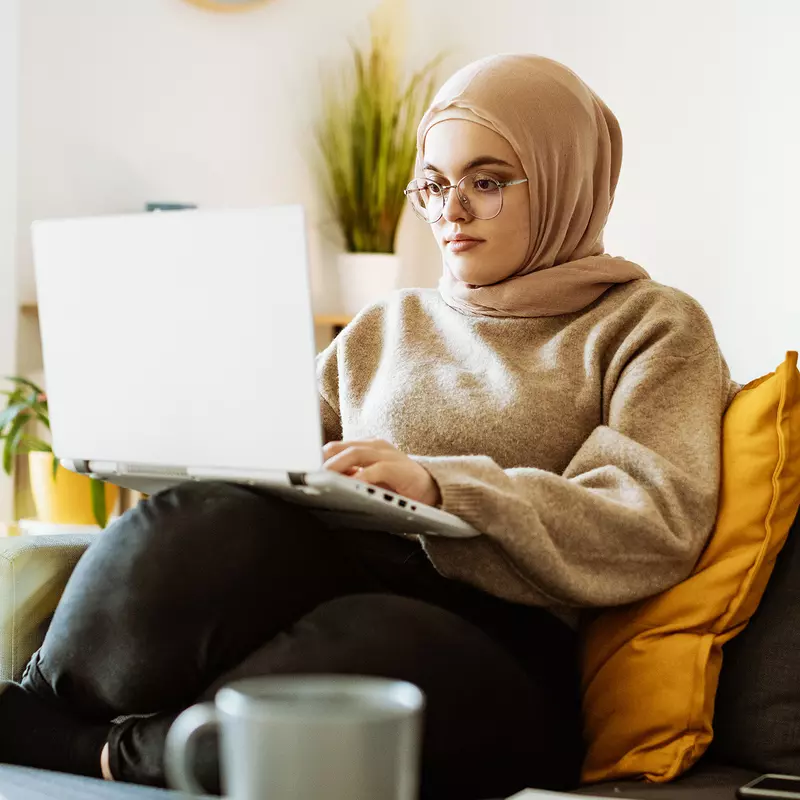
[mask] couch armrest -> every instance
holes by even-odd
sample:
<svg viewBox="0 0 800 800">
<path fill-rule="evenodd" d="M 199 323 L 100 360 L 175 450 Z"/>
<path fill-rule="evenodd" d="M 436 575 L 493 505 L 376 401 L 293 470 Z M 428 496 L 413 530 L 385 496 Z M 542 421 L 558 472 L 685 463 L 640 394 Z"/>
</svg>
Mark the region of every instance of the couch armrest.
<svg viewBox="0 0 800 800">
<path fill-rule="evenodd" d="M 71 573 L 77 562 L 97 534 L 65 534 L 46 536 L 23 536 L 0 539 L 0 679 L 19 680 L 30 657 L 41 644 L 53 613 Z"/>
</svg>

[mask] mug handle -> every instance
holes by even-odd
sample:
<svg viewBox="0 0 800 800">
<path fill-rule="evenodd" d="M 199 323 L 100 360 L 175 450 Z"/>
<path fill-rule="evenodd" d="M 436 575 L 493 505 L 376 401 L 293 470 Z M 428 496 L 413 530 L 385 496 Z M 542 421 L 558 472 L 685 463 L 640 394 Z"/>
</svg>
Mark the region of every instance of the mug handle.
<svg viewBox="0 0 800 800">
<path fill-rule="evenodd" d="M 194 759 L 196 737 L 201 733 L 218 726 L 219 720 L 214 703 L 204 703 L 192 706 L 178 716 L 168 731 L 165 746 L 165 769 L 168 782 L 172 787 L 184 792 L 196 795 L 206 795 L 207 791 L 200 785 L 193 773 L 192 766 Z"/>
</svg>

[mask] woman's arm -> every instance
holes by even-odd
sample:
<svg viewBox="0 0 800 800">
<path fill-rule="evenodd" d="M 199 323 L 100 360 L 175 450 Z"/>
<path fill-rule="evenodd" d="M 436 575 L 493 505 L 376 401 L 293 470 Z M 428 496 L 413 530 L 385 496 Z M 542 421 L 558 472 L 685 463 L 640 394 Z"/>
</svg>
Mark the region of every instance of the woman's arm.
<svg viewBox="0 0 800 800">
<path fill-rule="evenodd" d="M 626 603 L 657 593 L 688 576 L 712 528 L 716 514 L 719 484 L 721 420 L 731 392 L 730 375 L 715 343 L 690 356 L 670 355 L 668 342 L 649 348 L 628 363 L 614 388 L 606 424 L 597 427 L 576 454 L 562 476 L 535 468 L 502 469 L 487 456 L 415 457 L 438 481 L 444 507 L 487 534 L 471 541 L 426 536 L 425 547 L 440 572 L 516 602 L 573 606 L 607 606 Z"/>
<path fill-rule="evenodd" d="M 320 408 L 323 432 L 323 444 L 342 439 L 342 426 L 339 412 L 338 387 L 337 340 L 333 340 L 325 350 L 318 354 L 316 360 L 317 383 L 319 388 L 320 398 Z"/>
</svg>

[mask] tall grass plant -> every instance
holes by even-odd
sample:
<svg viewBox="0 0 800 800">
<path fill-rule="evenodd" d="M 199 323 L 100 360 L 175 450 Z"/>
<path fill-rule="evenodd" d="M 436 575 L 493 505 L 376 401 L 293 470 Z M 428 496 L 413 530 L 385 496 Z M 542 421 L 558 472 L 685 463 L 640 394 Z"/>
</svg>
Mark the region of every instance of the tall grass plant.
<svg viewBox="0 0 800 800">
<path fill-rule="evenodd" d="M 315 130 L 315 137 L 321 153 L 321 172 L 328 200 L 339 225 L 349 252 L 393 253 L 399 221 L 406 201 L 403 192 L 413 175 L 416 146 L 416 129 L 422 115 L 432 99 L 436 86 L 436 68 L 441 60 L 441 55 L 406 78 L 402 78 L 400 67 L 392 53 L 389 41 L 373 27 L 368 47 L 363 48 L 351 43 L 351 62 L 342 72 L 323 77 L 323 111 Z"/>
</svg>

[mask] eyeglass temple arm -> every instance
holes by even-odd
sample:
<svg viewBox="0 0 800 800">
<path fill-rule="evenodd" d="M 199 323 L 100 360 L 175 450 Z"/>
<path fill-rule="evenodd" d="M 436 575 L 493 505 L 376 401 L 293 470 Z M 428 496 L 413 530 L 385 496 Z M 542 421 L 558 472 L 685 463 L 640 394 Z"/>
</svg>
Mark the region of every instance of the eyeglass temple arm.
<svg viewBox="0 0 800 800">
<path fill-rule="evenodd" d="M 528 178 L 521 178 L 523 179 L 518 179 L 497 183 L 501 187 L 505 187 L 520 184 L 528 181 Z"/>
</svg>

